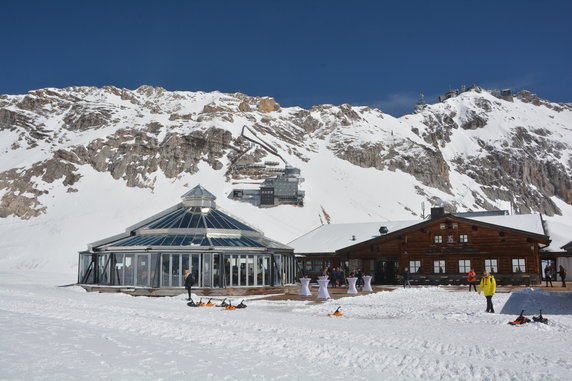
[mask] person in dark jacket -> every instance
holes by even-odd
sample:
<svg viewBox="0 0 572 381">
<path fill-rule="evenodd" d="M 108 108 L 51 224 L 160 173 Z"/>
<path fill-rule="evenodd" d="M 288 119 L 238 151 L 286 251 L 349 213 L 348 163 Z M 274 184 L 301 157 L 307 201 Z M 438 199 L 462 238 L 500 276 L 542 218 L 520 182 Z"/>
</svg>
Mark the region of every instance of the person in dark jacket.
<svg viewBox="0 0 572 381">
<path fill-rule="evenodd" d="M 547 265 L 544 270 L 546 285 L 547 288 L 550 281 L 550 286 L 553 287 L 552 281 L 552 277 L 553 273 L 552 268 L 550 265 Z"/>
<path fill-rule="evenodd" d="M 336 283 L 338 280 L 338 273 L 337 268 L 333 267 L 330 274 L 330 287 L 336 288 Z"/>
<path fill-rule="evenodd" d="M 186 300 L 191 300 L 191 289 L 194 284 L 195 280 L 193 275 L 191 271 L 189 270 L 185 270 L 185 288 L 187 289 L 188 293 L 188 299 Z"/>
<path fill-rule="evenodd" d="M 567 272 L 562 265 L 561 266 L 560 264 L 558 273 L 561 279 L 562 283 L 562 287 L 566 287 L 565 279 L 566 279 Z"/>
<path fill-rule="evenodd" d="M 405 288 L 407 284 L 410 288 L 411 287 L 410 280 L 410 275 L 409 268 L 407 267 L 405 267 L 402 273 L 403 283 L 403 287 Z"/>
<path fill-rule="evenodd" d="M 363 273 L 360 268 L 359 270 L 358 268 L 357 273 L 357 284 L 356 282 L 357 287 L 362 287 L 362 289 L 364 285 L 363 274 Z"/>
</svg>

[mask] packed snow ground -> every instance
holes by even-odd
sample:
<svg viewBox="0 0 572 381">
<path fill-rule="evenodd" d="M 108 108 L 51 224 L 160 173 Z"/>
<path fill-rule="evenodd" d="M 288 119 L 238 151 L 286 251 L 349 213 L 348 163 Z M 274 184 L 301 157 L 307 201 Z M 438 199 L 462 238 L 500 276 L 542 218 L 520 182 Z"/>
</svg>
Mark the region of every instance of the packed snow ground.
<svg viewBox="0 0 572 381">
<path fill-rule="evenodd" d="M 447 287 L 401 289 L 323 302 L 247 300 L 248 308 L 229 312 L 220 308 L 188 308 L 183 296 L 168 298 L 133 297 L 121 294 L 86 293 L 82 288 L 70 285 L 76 280 L 72 276 L 34 272 L 21 273 L 0 273 L 0 379 L 5 380 L 315 380 L 359 379 L 412 380 L 570 380 L 572 372 L 572 294 L 529 289 L 514 294 L 500 293 L 493 298 L 497 314 L 485 314 L 485 298 L 474 293 L 454 291 Z M 523 307 L 529 317 L 542 309 L 550 324 L 531 323 L 523 326 L 508 326 L 507 322 L 514 319 Z M 340 304 L 345 315 L 341 318 L 327 317 Z"/>
</svg>

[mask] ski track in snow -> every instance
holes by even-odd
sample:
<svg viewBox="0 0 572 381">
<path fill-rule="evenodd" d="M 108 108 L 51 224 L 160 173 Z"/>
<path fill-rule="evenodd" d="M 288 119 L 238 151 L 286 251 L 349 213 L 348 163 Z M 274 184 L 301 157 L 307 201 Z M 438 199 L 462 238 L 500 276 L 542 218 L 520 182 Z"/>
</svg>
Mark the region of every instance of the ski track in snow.
<svg viewBox="0 0 572 381">
<path fill-rule="evenodd" d="M 125 295 L 85 293 L 77 287 L 61 288 L 46 286 L 11 286 L 5 283 L 0 290 L 0 379 L 30 380 L 105 379 L 203 379 L 226 380 L 334 379 L 453 380 L 567 380 L 572 370 L 571 349 L 563 337 L 569 337 L 572 320 L 569 316 L 549 316 L 551 325 L 531 324 L 518 328 L 505 324 L 515 316 L 483 313 L 484 297 L 464 292 L 452 292 L 439 288 L 398 290 L 316 304 L 307 302 L 250 300 L 246 310 L 228 311 L 218 308 L 187 308 L 183 297 L 169 298 L 130 297 Z M 510 294 L 497 294 L 495 304 L 499 311 Z M 345 317 L 333 318 L 326 316 L 340 304 Z M 545 350 L 548 341 L 558 350 Z"/>
</svg>

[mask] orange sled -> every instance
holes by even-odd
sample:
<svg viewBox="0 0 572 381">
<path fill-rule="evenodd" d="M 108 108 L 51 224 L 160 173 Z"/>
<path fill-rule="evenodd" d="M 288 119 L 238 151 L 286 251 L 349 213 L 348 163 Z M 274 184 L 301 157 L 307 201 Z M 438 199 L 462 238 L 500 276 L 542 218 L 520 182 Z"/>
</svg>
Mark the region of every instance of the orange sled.
<svg viewBox="0 0 572 381">
<path fill-rule="evenodd" d="M 328 316 L 335 317 L 339 317 L 343 316 L 343 314 L 340 310 L 341 306 L 339 306 L 334 313 L 330 314 L 328 314 Z"/>
</svg>

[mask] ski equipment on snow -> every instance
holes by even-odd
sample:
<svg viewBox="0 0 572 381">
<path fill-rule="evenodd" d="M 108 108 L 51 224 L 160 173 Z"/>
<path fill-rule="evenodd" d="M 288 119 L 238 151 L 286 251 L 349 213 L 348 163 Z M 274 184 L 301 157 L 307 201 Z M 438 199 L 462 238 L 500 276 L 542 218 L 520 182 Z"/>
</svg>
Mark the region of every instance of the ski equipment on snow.
<svg viewBox="0 0 572 381">
<path fill-rule="evenodd" d="M 246 308 L 247 306 L 243 303 L 244 301 L 243 299 L 240 304 L 235 307 L 238 309 Z"/>
<path fill-rule="evenodd" d="M 522 310 L 519 316 L 513 322 L 509 322 L 508 324 L 513 325 L 521 325 L 527 323 L 529 323 L 531 320 L 524 316 L 523 317 L 524 311 L 525 310 Z"/>
<path fill-rule="evenodd" d="M 548 324 L 548 320 L 547 318 L 543 318 L 542 314 L 542 310 L 540 310 L 540 312 L 539 316 L 533 316 L 532 320 L 535 322 L 543 323 L 544 324 Z"/>
<path fill-rule="evenodd" d="M 218 305 L 216 306 L 219 307 L 226 307 L 229 305 L 226 302 L 226 298 L 224 298 L 222 302 Z"/>
<path fill-rule="evenodd" d="M 341 307 L 342 306 L 338 306 L 338 307 L 334 313 L 330 314 L 328 314 L 328 316 L 339 317 L 343 316 L 343 313 L 340 311 Z"/>
<path fill-rule="evenodd" d="M 188 301 L 187 306 L 192 307 L 199 307 L 199 305 L 195 303 L 192 299 L 192 297 L 189 302 Z"/>
</svg>

